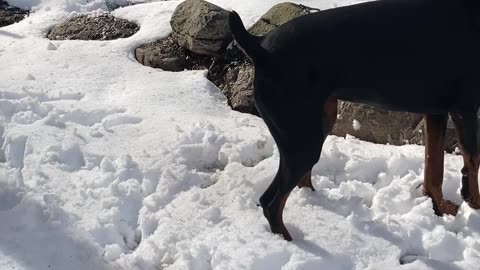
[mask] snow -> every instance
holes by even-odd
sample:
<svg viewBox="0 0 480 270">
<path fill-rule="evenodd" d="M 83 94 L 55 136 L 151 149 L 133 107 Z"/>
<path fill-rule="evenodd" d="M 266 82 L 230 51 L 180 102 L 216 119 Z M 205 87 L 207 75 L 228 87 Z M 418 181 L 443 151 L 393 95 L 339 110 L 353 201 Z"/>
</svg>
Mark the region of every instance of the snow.
<svg viewBox="0 0 480 270">
<path fill-rule="evenodd" d="M 0 247 L 0 269 L 34 270 L 53 269 L 131 269 L 135 270 L 170 269 L 476 269 L 480 261 L 480 214 L 463 203 L 457 216 L 436 217 L 430 200 L 422 195 L 423 163 L 423 147 L 410 145 L 400 147 L 370 144 L 351 137 L 343 138 L 330 136 L 325 143 L 320 161 L 313 169 L 313 181 L 316 191 L 294 189 L 287 204 L 284 219 L 295 241 L 286 242 L 280 236 L 271 234 L 257 201 L 274 176 L 280 158 L 271 135 L 260 118 L 230 110 L 220 90 L 205 78 L 205 71 L 165 72 L 142 66 L 135 61 L 133 51 L 137 46 L 166 36 L 170 32 L 169 19 L 178 1 L 134 1 L 140 4 L 114 10 L 113 15 L 141 24 L 140 31 L 130 38 L 108 41 L 50 41 L 45 38 L 48 29 L 69 16 L 81 13 L 96 13 L 107 10 L 107 4 L 120 4 L 124 1 L 86 0 L 8 0 L 12 4 L 33 10 L 30 16 L 21 22 L 0 29 L 0 143 Z M 215 0 L 216 4 L 239 12 L 248 26 L 279 0 L 253 1 Z M 460 204 L 460 171 L 463 162 L 460 156 L 446 155 L 444 190 L 446 198 Z M 323 1 L 306 0 L 295 2 L 324 9 L 360 1 L 327 0 Z"/>
<path fill-rule="evenodd" d="M 352 126 L 355 131 L 356 131 L 360 130 L 361 126 L 362 126 L 360 122 L 358 120 L 354 119 L 352 123 Z"/>
</svg>

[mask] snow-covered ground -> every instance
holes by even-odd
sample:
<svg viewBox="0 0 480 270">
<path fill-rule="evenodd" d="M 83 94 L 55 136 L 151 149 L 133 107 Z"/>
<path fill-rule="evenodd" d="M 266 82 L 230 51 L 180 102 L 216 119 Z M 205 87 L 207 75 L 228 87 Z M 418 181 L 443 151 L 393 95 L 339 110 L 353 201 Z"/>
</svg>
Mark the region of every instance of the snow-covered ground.
<svg viewBox="0 0 480 270">
<path fill-rule="evenodd" d="M 134 21 L 141 26 L 140 32 L 129 38 L 111 41 L 50 41 L 45 38 L 48 28 L 71 15 L 106 10 L 105 0 L 7 0 L 12 4 L 34 10 L 26 20 L 0 29 L 0 146 L 0 245 L 0 269 L 33 270 L 54 269 L 91 270 L 130 269 L 135 270 L 166 269 L 330 269 L 478 269 L 480 262 L 480 214 L 463 204 L 457 217 L 438 217 L 434 215 L 431 201 L 421 195 L 423 172 L 423 147 L 413 146 L 397 147 L 371 144 L 351 138 L 328 137 L 321 159 L 313 171 L 316 192 L 294 189 L 287 204 L 284 219 L 295 241 L 286 242 L 279 235 L 272 235 L 257 203 L 260 195 L 273 178 L 278 165 L 278 151 L 262 119 L 230 110 L 220 90 L 206 79 L 204 71 L 166 72 L 142 66 L 135 61 L 133 51 L 137 46 L 166 36 L 170 32 L 169 19 L 179 1 L 164 1 L 144 3 L 115 10 L 113 15 Z M 279 0 L 213 0 L 221 7 L 238 10 L 248 26 Z M 448 199 L 461 204 L 459 186 L 461 157 L 448 155 L 445 162 L 446 167 L 444 189 Z M 323 9 L 360 2 L 349 0 L 300 0 L 295 2 Z"/>
</svg>

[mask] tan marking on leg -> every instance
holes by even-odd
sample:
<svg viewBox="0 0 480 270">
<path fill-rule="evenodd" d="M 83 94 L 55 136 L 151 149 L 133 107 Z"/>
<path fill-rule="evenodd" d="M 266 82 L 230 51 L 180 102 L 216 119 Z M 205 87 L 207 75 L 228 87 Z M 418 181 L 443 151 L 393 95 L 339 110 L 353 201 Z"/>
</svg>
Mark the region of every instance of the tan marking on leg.
<svg viewBox="0 0 480 270">
<path fill-rule="evenodd" d="M 447 119 L 447 115 L 425 115 L 425 122 L 426 128 L 425 159 L 424 190 L 424 194 L 428 196 L 432 199 L 434 210 L 437 215 L 449 214 L 450 215 L 456 215 L 458 207 L 450 201 L 444 200 L 442 190 L 444 166 L 444 148 L 445 134 Z"/>
<path fill-rule="evenodd" d="M 311 179 L 311 171 L 309 171 L 300 181 L 297 186 L 300 188 L 307 187 L 311 189 L 313 191 L 315 191 L 315 187 L 314 189 Z"/>
<path fill-rule="evenodd" d="M 338 100 L 334 97 L 329 97 L 324 105 L 324 112 L 326 117 L 325 118 L 327 123 L 326 124 L 327 133 L 330 133 L 333 128 L 334 124 L 336 123 L 338 110 Z"/>
<path fill-rule="evenodd" d="M 275 200 L 271 203 L 273 204 L 263 208 L 263 212 L 269 224 L 271 231 L 275 234 L 281 234 L 285 240 L 290 241 L 292 240 L 292 238 L 285 226 L 283 220 L 283 213 L 285 206 L 287 200 L 290 193 L 288 193 L 276 203 Z"/>
<path fill-rule="evenodd" d="M 462 191 L 462 195 L 463 194 L 468 191 L 468 198 L 464 198 L 467 203 L 471 207 L 475 209 L 480 209 L 480 198 L 478 180 L 478 173 L 480 161 L 480 156 L 473 157 L 467 154 L 463 155 L 464 162 L 464 166 L 462 170 L 462 184 L 468 186 L 464 187 L 469 190 Z M 462 150 L 463 154 L 466 152 Z"/>
</svg>

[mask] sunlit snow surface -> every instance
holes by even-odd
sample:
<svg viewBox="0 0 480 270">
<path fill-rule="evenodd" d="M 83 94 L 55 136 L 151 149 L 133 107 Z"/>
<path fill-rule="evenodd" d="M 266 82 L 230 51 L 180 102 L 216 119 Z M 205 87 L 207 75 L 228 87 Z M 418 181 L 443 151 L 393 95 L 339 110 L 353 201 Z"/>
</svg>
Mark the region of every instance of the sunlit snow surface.
<svg viewBox="0 0 480 270">
<path fill-rule="evenodd" d="M 169 20 L 178 1 L 136 2 L 140 4 L 114 10 L 113 15 L 140 23 L 141 30 L 130 38 L 111 41 L 49 41 L 45 37 L 50 27 L 70 16 L 81 13 L 96 13 L 106 9 L 105 0 L 8 0 L 12 4 L 34 11 L 24 21 L 0 29 L 0 136 L 0 235 L 0 269 L 33 270 L 54 269 L 91 270 L 102 269 L 259 269 L 478 269 L 480 262 L 480 214 L 463 204 L 457 217 L 438 217 L 434 215 L 431 201 L 422 195 L 423 163 L 423 148 L 418 146 L 397 147 L 371 144 L 352 138 L 328 137 L 320 161 L 314 168 L 313 176 L 316 192 L 294 189 L 287 204 L 284 219 L 295 241 L 288 242 L 271 233 L 257 201 L 277 171 L 278 151 L 262 120 L 253 116 L 232 111 L 218 88 L 206 79 L 204 71 L 166 72 L 142 66 L 135 61 L 133 51 L 137 46 L 167 36 L 170 31 Z M 239 12 L 248 26 L 279 0 L 214 0 L 216 4 Z M 461 203 L 459 192 L 462 161 L 459 156 L 447 155 L 445 163 L 445 196 L 454 202 Z M 360 2 L 336 0 L 308 0 L 296 2 L 323 9 Z"/>
</svg>

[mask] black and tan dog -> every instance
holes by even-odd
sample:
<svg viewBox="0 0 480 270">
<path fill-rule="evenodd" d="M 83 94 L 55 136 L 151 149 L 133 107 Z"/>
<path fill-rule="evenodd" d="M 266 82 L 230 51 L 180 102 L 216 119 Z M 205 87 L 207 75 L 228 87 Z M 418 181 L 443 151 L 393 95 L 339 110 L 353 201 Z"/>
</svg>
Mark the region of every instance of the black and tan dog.
<svg viewBox="0 0 480 270">
<path fill-rule="evenodd" d="M 337 99 L 374 105 L 386 109 L 424 114 L 426 123 L 424 193 L 432 199 L 435 213 L 456 215 L 458 206 L 443 198 L 442 192 L 445 130 L 449 113 L 455 125 L 464 160 L 461 195 L 472 208 L 480 208 L 480 197 L 478 187 L 478 173 L 480 161 L 477 113 L 480 101 L 480 25 L 475 16 L 480 14 L 480 0 L 383 0 L 322 11 L 297 18 L 279 27 L 264 37 L 253 36 L 246 31 L 238 14 L 232 11 L 230 15 L 230 26 L 235 40 L 255 64 L 254 96 L 257 108 L 268 127 L 276 142 L 280 153 L 280 163 L 278 171 L 273 181 L 261 197 L 260 202 L 272 231 L 283 235 L 284 239 L 291 240 L 291 236 L 284 225 L 282 215 L 287 198 L 295 186 L 313 188 L 310 177 L 311 168 L 318 161 L 324 140 L 331 130 L 336 120 Z"/>
</svg>

